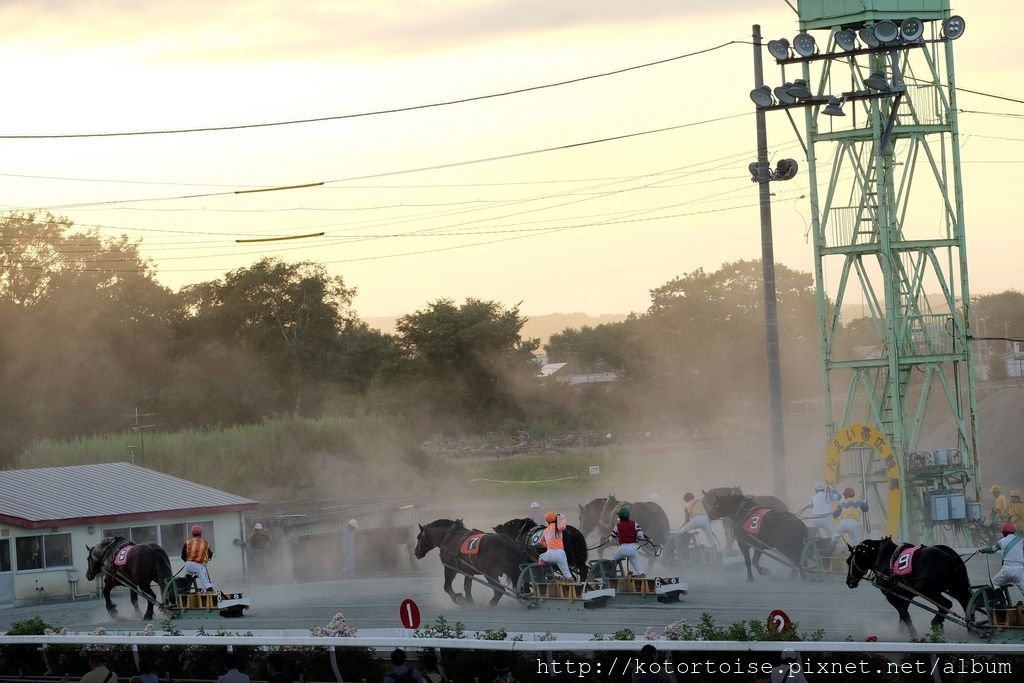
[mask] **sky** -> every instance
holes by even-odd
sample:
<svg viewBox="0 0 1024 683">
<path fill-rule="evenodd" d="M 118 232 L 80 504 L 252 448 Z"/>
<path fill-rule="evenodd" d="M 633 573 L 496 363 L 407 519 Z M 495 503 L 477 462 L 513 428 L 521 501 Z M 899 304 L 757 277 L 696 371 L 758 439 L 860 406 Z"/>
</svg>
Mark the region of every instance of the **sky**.
<svg viewBox="0 0 1024 683">
<path fill-rule="evenodd" d="M 159 282 L 171 287 L 215 279 L 266 256 L 321 262 L 358 291 L 354 307 L 363 317 L 409 314 L 438 298 L 497 300 L 533 315 L 556 312 L 621 313 L 646 310 L 650 290 L 698 268 L 715 271 L 723 262 L 761 257 L 757 190 L 746 171 L 757 149 L 749 91 L 753 84 L 751 25 L 759 22 L 766 39 L 796 34 L 797 17 L 784 0 L 722 0 L 712 3 L 672 0 L 370 0 L 173 2 L 0 1 L 0 21 L 9 28 L 0 47 L 6 97 L 0 120 L 0 209 L 50 211 L 109 236 L 127 234 L 154 264 Z M 1016 288 L 1024 238 L 1015 201 L 1024 161 L 1024 103 L 960 93 L 961 109 L 1014 115 L 963 113 L 960 118 L 972 294 Z M 955 44 L 957 83 L 962 87 L 1021 99 L 1016 26 L 1024 14 L 1018 3 L 994 0 L 961 8 L 968 30 Z M 775 261 L 809 273 L 815 267 L 808 233 L 807 173 L 774 187 Z M 600 78 L 464 103 L 294 125 L 160 135 L 43 139 L 10 136 L 203 128 L 330 117 L 459 100 L 565 81 L 719 47 L 709 52 Z M 802 157 L 796 137 L 781 112 L 768 115 L 770 155 Z M 239 190 L 320 183 L 315 187 L 236 195 Z M 235 240 L 320 234 L 324 236 L 286 241 L 239 243 Z M 780 80 L 776 65 L 765 66 L 768 83 Z"/>
</svg>

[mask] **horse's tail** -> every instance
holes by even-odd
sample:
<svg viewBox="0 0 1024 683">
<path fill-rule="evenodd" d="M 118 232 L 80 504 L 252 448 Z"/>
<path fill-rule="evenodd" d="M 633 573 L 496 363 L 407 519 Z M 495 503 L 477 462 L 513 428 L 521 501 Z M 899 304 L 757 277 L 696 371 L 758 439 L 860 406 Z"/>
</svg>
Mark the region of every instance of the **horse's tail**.
<svg viewBox="0 0 1024 683">
<path fill-rule="evenodd" d="M 588 553 L 586 539 L 580 531 L 573 529 L 574 533 L 567 529 L 566 538 L 566 545 L 568 560 L 571 568 L 576 570 L 580 577 L 580 581 L 586 581 L 589 574 L 589 568 L 587 564 Z"/>
</svg>

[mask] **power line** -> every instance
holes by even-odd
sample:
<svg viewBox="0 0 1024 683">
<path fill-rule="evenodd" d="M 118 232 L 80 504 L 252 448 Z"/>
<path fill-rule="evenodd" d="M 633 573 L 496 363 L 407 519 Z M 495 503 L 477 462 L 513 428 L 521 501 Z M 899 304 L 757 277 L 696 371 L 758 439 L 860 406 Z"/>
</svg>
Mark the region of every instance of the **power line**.
<svg viewBox="0 0 1024 683">
<path fill-rule="evenodd" d="M 712 47 L 672 57 L 614 70 L 566 80 L 483 95 L 416 105 L 348 114 L 270 122 L 189 128 L 82 133 L 36 134 L 0 134 L 0 139 L 58 139 L 120 137 L 227 131 L 276 127 L 350 119 L 448 106 L 508 96 L 557 87 L 615 75 L 672 62 L 718 50 L 738 42 L 729 41 Z"/>
</svg>

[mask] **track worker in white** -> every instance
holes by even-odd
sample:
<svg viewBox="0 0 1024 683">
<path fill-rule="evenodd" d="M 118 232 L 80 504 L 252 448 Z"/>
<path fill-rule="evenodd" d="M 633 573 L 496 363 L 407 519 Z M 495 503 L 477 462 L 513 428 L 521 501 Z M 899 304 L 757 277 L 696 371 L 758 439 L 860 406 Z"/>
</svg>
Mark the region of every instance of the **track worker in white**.
<svg viewBox="0 0 1024 683">
<path fill-rule="evenodd" d="M 547 513 L 545 517 L 547 526 L 540 539 L 540 544 L 547 550 L 538 557 L 542 564 L 546 563 L 555 564 L 566 581 L 573 582 L 574 578 L 569 568 L 564 547 L 564 531 L 567 526 L 567 521 L 565 517 L 552 511 Z"/>
<path fill-rule="evenodd" d="M 645 539 L 643 530 L 636 522 L 630 519 L 630 510 L 625 507 L 620 507 L 617 512 L 619 519 L 618 523 L 614 526 L 609 537 L 609 541 L 614 540 L 618 542 L 618 547 L 612 558 L 616 561 L 626 558 L 632 575 L 643 578 L 644 574 L 640 561 L 638 547 L 638 541 Z"/>
<path fill-rule="evenodd" d="M 979 549 L 980 553 L 991 554 L 1001 551 L 1003 564 L 1001 569 L 992 579 L 993 586 L 998 589 L 1011 585 L 1015 585 L 1024 592 L 1024 546 L 1021 542 L 1021 537 L 1016 532 L 1016 528 L 1011 522 L 1005 522 L 1000 529 L 1004 536 L 991 546 Z"/>
</svg>

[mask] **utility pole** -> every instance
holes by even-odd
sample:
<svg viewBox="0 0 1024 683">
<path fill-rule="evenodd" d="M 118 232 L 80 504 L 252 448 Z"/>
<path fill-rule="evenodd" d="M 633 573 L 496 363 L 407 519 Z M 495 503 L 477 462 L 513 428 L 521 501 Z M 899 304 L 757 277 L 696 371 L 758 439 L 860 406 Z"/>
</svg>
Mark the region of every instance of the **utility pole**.
<svg viewBox="0 0 1024 683">
<path fill-rule="evenodd" d="M 757 140 L 756 176 L 759 192 L 764 304 L 769 403 L 772 445 L 772 464 L 773 494 L 784 501 L 787 493 L 786 480 L 784 426 L 782 404 L 780 355 L 779 350 L 778 322 L 770 191 L 771 174 L 768 160 L 765 111 L 759 106 L 755 112 Z M 755 89 L 763 87 L 762 42 L 760 25 L 754 24 L 753 29 L 753 41 L 755 76 Z"/>
</svg>

